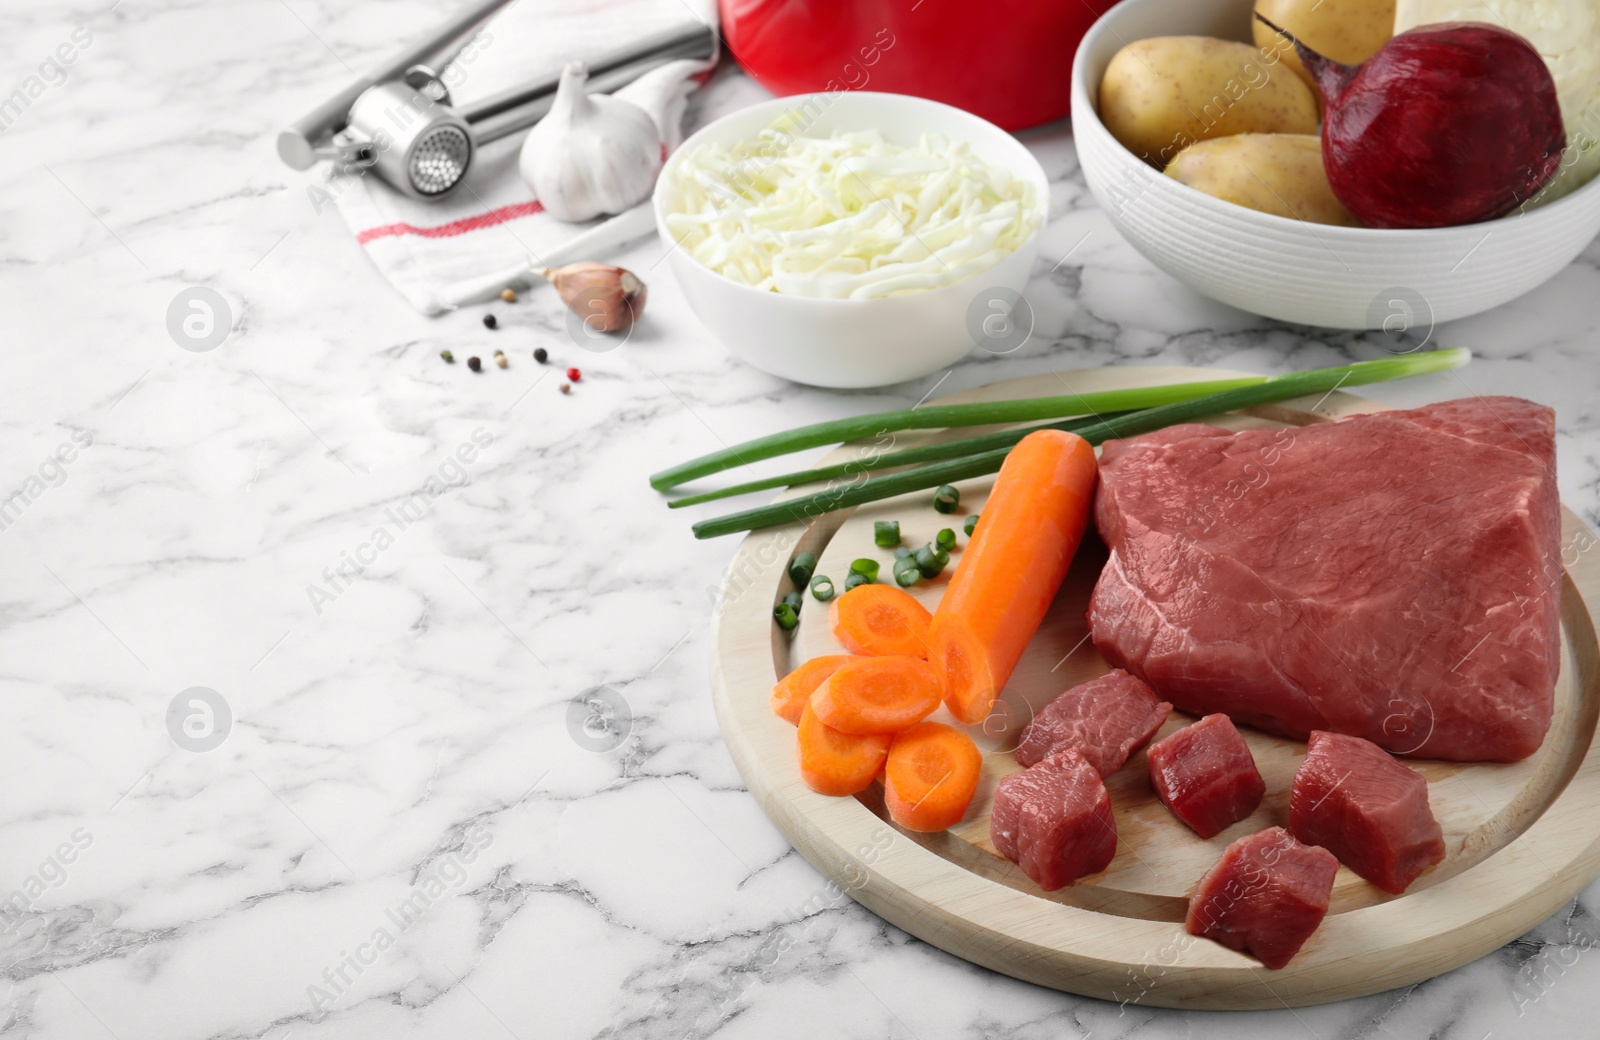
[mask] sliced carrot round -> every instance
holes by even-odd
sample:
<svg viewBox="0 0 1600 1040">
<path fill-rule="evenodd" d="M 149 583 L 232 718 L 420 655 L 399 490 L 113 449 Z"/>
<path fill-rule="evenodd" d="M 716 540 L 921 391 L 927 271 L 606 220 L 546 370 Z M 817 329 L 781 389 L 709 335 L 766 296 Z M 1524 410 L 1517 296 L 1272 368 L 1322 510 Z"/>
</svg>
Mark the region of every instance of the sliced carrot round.
<svg viewBox="0 0 1600 1040">
<path fill-rule="evenodd" d="M 771 707 L 775 714 L 794 725 L 798 725 L 805 703 L 816 689 L 844 664 L 858 659 L 851 655 L 824 655 L 808 659 L 781 679 L 773 688 L 770 698 Z"/>
<path fill-rule="evenodd" d="M 943 697 L 943 682 L 937 670 L 921 659 L 907 656 L 853 657 L 817 686 L 810 699 L 810 708 L 824 724 L 846 733 L 859 734 L 894 733 L 914 725 L 937 709 Z"/>
<path fill-rule="evenodd" d="M 802 779 L 813 790 L 822 794 L 838 796 L 852 795 L 870 786 L 883 766 L 891 739 L 888 735 L 855 735 L 843 733 L 823 724 L 807 706 L 803 711 L 798 727 L 799 762 Z"/>
<path fill-rule="evenodd" d="M 928 653 L 928 627 L 932 619 L 930 612 L 905 591 L 891 586 L 865 583 L 835 599 L 830 609 L 831 626 L 840 643 L 854 654 L 873 656 L 909 656 L 927 659 Z"/>
<path fill-rule="evenodd" d="M 976 790 L 982 767 L 982 755 L 969 736 L 953 728 L 936 722 L 921 722 L 896 735 L 889 748 L 885 769 L 885 804 L 893 820 L 905 829 L 922 832 L 942 831 L 959 822 L 965 814 Z"/>
</svg>

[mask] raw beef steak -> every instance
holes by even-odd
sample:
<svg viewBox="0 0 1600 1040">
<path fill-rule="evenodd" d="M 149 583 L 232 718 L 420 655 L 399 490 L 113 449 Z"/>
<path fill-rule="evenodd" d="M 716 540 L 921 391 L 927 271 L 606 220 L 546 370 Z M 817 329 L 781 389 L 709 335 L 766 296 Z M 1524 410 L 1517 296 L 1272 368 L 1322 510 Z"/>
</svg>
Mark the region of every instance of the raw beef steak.
<svg viewBox="0 0 1600 1040">
<path fill-rule="evenodd" d="M 1069 747 L 1079 752 L 1104 778 L 1119 770 L 1133 753 L 1146 744 L 1163 723 L 1173 706 L 1159 701 L 1145 683 L 1119 669 L 1074 687 L 1053 699 L 1027 725 L 1014 755 L 1019 764 L 1030 767 L 1056 751 Z"/>
<path fill-rule="evenodd" d="M 1363 737 L 1398 754 L 1459 760 L 1517 761 L 1538 749 L 1550 722 L 1559 658 L 1560 525 L 1553 450 L 1553 412 L 1521 398 L 1462 399 L 1409 411 L 1391 411 L 1298 428 L 1230 432 L 1194 424 L 1104 445 L 1095 520 L 1110 551 L 1088 611 L 1094 642 L 1108 661 L 1141 677 L 1163 698 L 1192 713 L 1225 712 L 1237 722 L 1299 738 L 1321 729 Z"/>
<path fill-rule="evenodd" d="M 1281 828 L 1273 827 L 1238 839 L 1228 846 L 1219 860 L 1203 878 L 1189 901 L 1185 930 L 1255 956 L 1271 969 L 1284 968 L 1320 924 L 1326 913 L 1339 862 L 1325 848 L 1303 845 Z"/>
<path fill-rule="evenodd" d="M 1181 820 L 1203 838 L 1211 837 L 1253 813 L 1264 797 L 1265 785 L 1247 745 L 1226 715 L 1213 714 L 1154 743 L 1147 753 L 1150 780 L 1157 796 Z"/>
<path fill-rule="evenodd" d="M 1108 866 L 1116 851 L 1116 830 L 1109 796 L 1097 770 L 1076 752 L 1069 749 L 1057 753 L 1028 768 L 1005 777 L 997 787 L 991 814 L 991 839 L 998 852 L 1019 865 L 1025 874 L 1043 889 L 1051 892 Z"/>
<path fill-rule="evenodd" d="M 1357 874 L 1386 891 L 1401 894 L 1422 871 L 1444 859 L 1445 851 L 1441 828 L 1430 811 L 1427 781 L 1368 740 L 1318 730 L 1309 736 L 1309 752 L 1296 773 L 1292 785 L 1289 830 L 1299 841 L 1324 847 Z"/>
</svg>

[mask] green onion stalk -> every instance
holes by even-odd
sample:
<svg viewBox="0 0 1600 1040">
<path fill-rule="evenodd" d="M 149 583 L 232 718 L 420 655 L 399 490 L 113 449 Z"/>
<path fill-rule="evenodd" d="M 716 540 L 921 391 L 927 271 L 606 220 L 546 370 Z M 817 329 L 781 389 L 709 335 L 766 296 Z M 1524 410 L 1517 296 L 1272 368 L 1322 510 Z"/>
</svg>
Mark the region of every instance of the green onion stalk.
<svg viewBox="0 0 1600 1040">
<path fill-rule="evenodd" d="M 974 424 L 1025 420 L 1043 417 L 1035 410 L 1012 420 L 999 411 L 975 413 L 969 409 L 1005 409 L 1015 405 L 1034 406 L 1041 402 L 1077 401 L 1099 411 L 1123 410 L 1127 413 L 1073 424 L 1073 432 L 1096 444 L 1232 411 L 1345 387 L 1387 381 L 1463 367 L 1471 358 L 1468 350 L 1444 349 L 1282 375 L 1147 388 L 1165 394 L 1164 402 L 1129 412 L 1132 391 L 1113 391 L 981 405 L 957 405 L 834 421 L 750 442 L 659 473 L 651 482 L 665 488 L 727 467 L 720 456 L 742 461 L 736 455 L 753 445 L 763 458 L 828 442 L 811 439 L 824 427 L 848 429 L 857 437 L 878 432 L 877 419 L 961 409 L 960 419 Z M 698 522 L 692 529 L 702 539 L 805 520 L 828 512 L 997 472 L 1011 449 L 1007 445 L 944 461 L 857 480 L 841 486 Z M 773 447 L 787 443 L 799 445 L 791 448 Z M 1205 387 L 1199 394 L 1183 392 Z"/>
<path fill-rule="evenodd" d="M 1014 423 L 1144 409 L 1163 404 L 1191 399 L 1226 390 L 1257 385 L 1275 377 L 1251 376 L 1220 380 L 992 402 L 921 407 L 828 421 L 747 441 L 658 472 L 650 477 L 652 487 L 660 492 L 733 467 L 825 445 L 861 439 L 907 429 L 926 429 Z"/>
<path fill-rule="evenodd" d="M 996 448 L 1013 446 L 1030 433 L 1043 429 L 1057 429 L 1073 432 L 1103 419 L 1131 413 L 1122 412 L 1108 416 L 1078 417 L 1063 421 L 950 440 L 913 448 L 882 452 L 870 451 L 859 458 L 840 463 L 777 475 L 669 500 L 668 508 L 680 508 L 758 491 L 843 478 L 852 478 L 861 472 L 961 457 Z"/>
</svg>

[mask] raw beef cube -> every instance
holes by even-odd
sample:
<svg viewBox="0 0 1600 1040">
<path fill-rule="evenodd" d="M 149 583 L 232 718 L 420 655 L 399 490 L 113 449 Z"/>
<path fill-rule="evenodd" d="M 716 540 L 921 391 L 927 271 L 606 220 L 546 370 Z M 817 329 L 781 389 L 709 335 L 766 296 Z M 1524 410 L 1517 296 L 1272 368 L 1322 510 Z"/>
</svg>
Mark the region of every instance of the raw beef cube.
<svg viewBox="0 0 1600 1040">
<path fill-rule="evenodd" d="M 1206 839 L 1250 815 L 1262 801 L 1266 788 L 1247 745 L 1227 715 L 1213 714 L 1150 745 L 1147 755 L 1151 782 L 1159 798 L 1178 818 Z"/>
<path fill-rule="evenodd" d="M 1234 840 L 1200 882 L 1190 900 L 1185 927 L 1190 934 L 1209 938 L 1230 948 L 1251 954 L 1273 969 L 1283 968 L 1322 922 L 1327 910 L 1338 863 L 1334 856 L 1323 848 L 1301 844 L 1282 828 L 1274 827 Z"/>
<path fill-rule="evenodd" d="M 1092 640 L 1111 665 L 1127 668 L 1183 712 L 1228 714 L 1235 722 L 1302 739 L 1315 729 L 1361 736 L 1397 754 L 1464 761 L 1521 760 L 1539 747 L 1549 726 L 1560 656 L 1561 534 L 1551 409 L 1512 397 L 1471 397 L 1412 410 L 1387 411 L 1293 429 L 1226 430 L 1190 423 L 1103 445 L 1095 510 L 1097 529 L 1111 551 L 1090 599 Z"/>
<path fill-rule="evenodd" d="M 1024 873 L 1046 891 L 1052 891 L 1106 868 L 1116 854 L 1116 834 L 1110 799 L 1098 771 L 1078 753 L 1067 748 L 1026 769 L 1008 776 L 998 784 L 991 814 L 991 841 L 1002 855 L 1019 864 Z"/>
<path fill-rule="evenodd" d="M 1015 753 L 1019 765 L 1032 766 L 1057 750 L 1071 748 L 1079 752 L 1105 778 L 1125 765 L 1128 757 L 1146 744 L 1168 716 L 1172 705 L 1158 700 L 1146 684 L 1119 668 L 1106 675 L 1081 684 L 1057 696 L 1027 724 Z"/>
<path fill-rule="evenodd" d="M 1310 735 L 1308 755 L 1298 769 L 1292 785 L 1289 830 L 1299 841 L 1324 847 L 1357 874 L 1390 893 L 1402 893 L 1421 872 L 1445 858 L 1442 830 L 1430 810 L 1426 780 L 1370 741 L 1317 730 Z"/>
</svg>

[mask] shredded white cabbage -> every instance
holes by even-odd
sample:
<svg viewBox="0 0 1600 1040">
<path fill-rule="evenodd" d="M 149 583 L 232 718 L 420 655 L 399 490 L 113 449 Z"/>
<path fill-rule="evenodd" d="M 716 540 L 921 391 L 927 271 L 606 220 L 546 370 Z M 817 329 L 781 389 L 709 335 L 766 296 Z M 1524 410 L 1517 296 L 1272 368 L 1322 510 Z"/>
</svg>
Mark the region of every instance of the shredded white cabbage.
<svg viewBox="0 0 1600 1040">
<path fill-rule="evenodd" d="M 1017 249 L 1038 226 L 1033 184 L 981 161 L 966 143 L 925 134 L 913 148 L 891 144 L 875 131 L 842 133 L 826 138 L 790 133 L 780 123 L 735 146 L 705 145 L 682 157 L 674 171 L 679 210 L 666 216 L 668 230 L 691 256 L 719 274 L 759 289 L 809 297 L 864 299 L 911 293 L 948 285 L 986 269 Z"/>
</svg>

